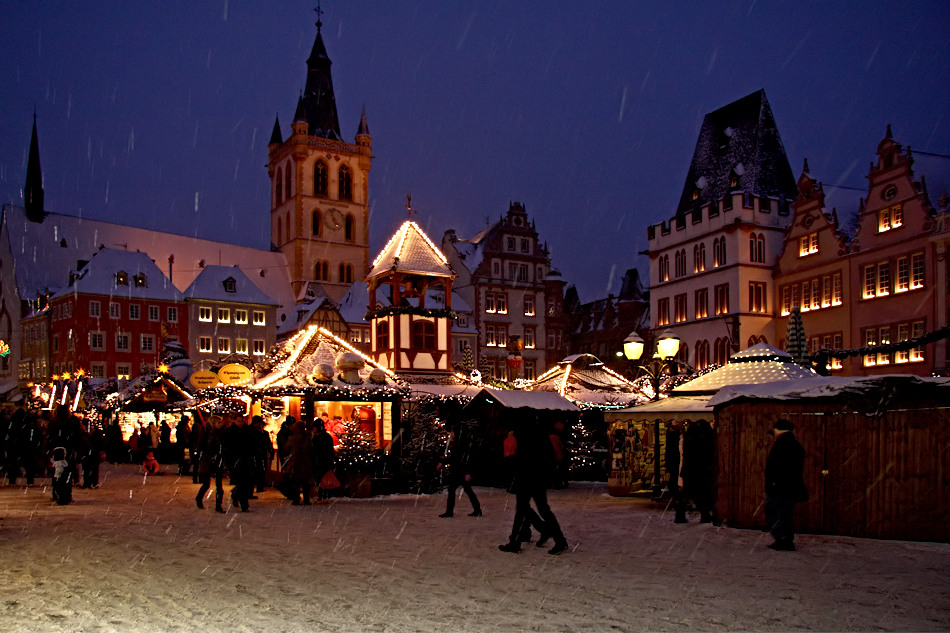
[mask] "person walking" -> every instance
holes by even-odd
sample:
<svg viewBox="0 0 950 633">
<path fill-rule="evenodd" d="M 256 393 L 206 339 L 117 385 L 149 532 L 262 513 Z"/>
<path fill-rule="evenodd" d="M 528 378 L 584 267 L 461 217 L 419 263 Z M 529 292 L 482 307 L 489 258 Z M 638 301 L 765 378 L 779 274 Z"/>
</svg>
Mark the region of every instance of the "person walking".
<svg viewBox="0 0 950 633">
<path fill-rule="evenodd" d="M 248 502 L 253 492 L 253 460 L 254 454 L 253 443 L 250 428 L 246 423 L 244 415 L 236 413 L 221 434 L 221 445 L 228 472 L 233 486 L 231 494 L 232 505 L 239 506 L 242 512 L 250 511 Z"/>
<path fill-rule="evenodd" d="M 202 458 L 202 453 L 208 445 L 208 437 L 211 432 L 211 428 L 199 410 L 195 413 L 195 419 L 190 431 L 189 442 L 191 471 L 193 483 L 199 483 L 199 468 Z"/>
<path fill-rule="evenodd" d="M 446 510 L 439 518 L 448 518 L 453 517 L 457 491 L 460 485 L 468 497 L 473 509 L 469 516 L 476 517 L 482 516 L 482 512 L 479 501 L 471 485 L 472 433 L 463 431 L 465 425 L 459 424 L 450 431 L 442 461 L 438 466 L 447 485 L 448 492 Z"/>
<path fill-rule="evenodd" d="M 175 428 L 176 439 L 175 446 L 175 453 L 178 459 L 179 464 L 178 473 L 181 476 L 187 476 L 191 470 L 190 439 L 191 432 L 189 415 L 184 414 L 180 419 Z"/>
<path fill-rule="evenodd" d="M 498 546 L 501 551 L 515 553 L 521 550 L 521 537 L 530 520 L 530 504 L 533 499 L 537 509 L 537 513 L 542 523 L 541 533 L 538 544 L 543 544 L 549 537 L 554 539 L 553 547 L 547 553 L 557 555 L 567 550 L 568 545 L 557 520 L 548 503 L 546 490 L 554 464 L 553 449 L 547 436 L 542 430 L 539 420 L 533 418 L 519 420 L 514 429 L 514 436 L 517 442 L 517 448 L 514 458 L 514 476 L 513 487 L 516 498 L 516 507 L 515 516 L 508 542 Z"/>
<path fill-rule="evenodd" d="M 254 415 L 249 429 L 253 442 L 254 462 L 253 483 L 257 493 L 263 493 L 266 483 L 268 466 L 272 460 L 273 454 L 273 447 L 270 436 L 265 427 L 263 417 L 259 415 Z"/>
<path fill-rule="evenodd" d="M 314 473 L 313 460 L 313 448 L 305 422 L 301 421 L 294 422 L 291 428 L 291 434 L 286 444 L 287 456 L 282 491 L 291 501 L 294 506 L 301 504 L 301 495 L 303 505 L 311 505 L 310 494 L 312 481 Z"/>
<path fill-rule="evenodd" d="M 773 433 L 775 438 L 767 458 L 765 469 L 765 487 L 766 493 L 765 512 L 770 531 L 775 540 L 768 548 L 780 551 L 795 551 L 794 538 L 794 508 L 796 503 L 806 501 L 808 494 L 803 478 L 805 452 L 802 446 L 794 435 L 792 422 L 780 418 L 774 425 Z"/>
<path fill-rule="evenodd" d="M 326 430 L 324 421 L 320 419 L 315 422 L 315 428 L 312 440 L 312 447 L 314 474 L 318 485 L 318 494 L 320 499 L 327 499 L 330 495 L 330 489 L 324 488 L 321 484 L 326 474 L 333 469 L 335 458 L 335 451 L 332 438 Z"/>
<path fill-rule="evenodd" d="M 700 514 L 700 523 L 712 523 L 714 519 L 713 507 L 714 503 L 713 486 L 715 475 L 715 438 L 713 429 L 707 420 L 701 419 L 689 422 L 682 438 L 682 462 L 680 471 L 684 487 L 677 496 L 674 523 L 687 523 L 686 510 L 690 500 Z"/>
<path fill-rule="evenodd" d="M 221 450 L 220 435 L 222 421 L 219 416 L 212 416 L 210 423 L 205 422 L 200 410 L 196 414 L 195 428 L 201 427 L 202 431 L 198 438 L 199 444 L 194 444 L 198 460 L 194 469 L 197 478 L 201 485 L 196 496 L 196 504 L 199 509 L 203 509 L 203 499 L 210 486 L 212 476 L 214 476 L 216 485 L 215 510 L 219 513 L 224 513 L 223 505 L 223 480 L 224 462 Z M 191 438 L 195 440 L 195 433 Z"/>
</svg>

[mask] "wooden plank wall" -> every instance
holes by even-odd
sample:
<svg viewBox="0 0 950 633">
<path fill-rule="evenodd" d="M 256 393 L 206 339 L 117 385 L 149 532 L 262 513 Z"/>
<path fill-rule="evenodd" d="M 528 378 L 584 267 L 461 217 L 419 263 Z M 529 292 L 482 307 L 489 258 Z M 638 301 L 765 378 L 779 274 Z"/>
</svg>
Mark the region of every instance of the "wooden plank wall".
<svg viewBox="0 0 950 633">
<path fill-rule="evenodd" d="M 797 506 L 796 519 L 798 531 L 867 537 L 950 542 L 950 412 L 946 409 L 906 409 L 890 411 L 876 417 L 843 410 L 831 403 L 748 402 L 728 405 L 717 412 L 718 472 L 718 515 L 729 525 L 764 528 L 764 465 L 772 440 L 770 432 L 775 419 L 784 417 L 794 422 L 796 435 L 806 451 L 805 480 L 811 494 L 808 501 Z"/>
</svg>

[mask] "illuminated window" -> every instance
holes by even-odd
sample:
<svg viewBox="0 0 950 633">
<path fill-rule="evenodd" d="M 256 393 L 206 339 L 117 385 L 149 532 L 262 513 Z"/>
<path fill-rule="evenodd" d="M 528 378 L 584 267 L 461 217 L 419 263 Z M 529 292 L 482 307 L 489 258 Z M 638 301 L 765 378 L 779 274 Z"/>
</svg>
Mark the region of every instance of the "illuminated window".
<svg viewBox="0 0 950 633">
<path fill-rule="evenodd" d="M 531 327 L 526 327 L 524 330 L 524 341 L 526 349 L 534 349 L 536 345 L 535 329 Z"/>
<path fill-rule="evenodd" d="M 889 264 L 886 262 L 878 264 L 877 287 L 876 291 L 878 296 L 885 296 L 890 294 L 890 271 Z"/>
<path fill-rule="evenodd" d="M 865 299 L 874 297 L 876 289 L 876 277 L 877 269 L 876 265 L 866 265 L 864 268 L 864 283 L 863 296 Z"/>
<path fill-rule="evenodd" d="M 116 363 L 116 378 L 120 380 L 129 380 L 131 376 L 131 365 L 128 363 Z"/>
<path fill-rule="evenodd" d="M 253 313 L 253 324 L 256 326 L 261 326 L 265 325 L 266 321 L 265 312 L 263 311 L 259 311 L 255 310 Z"/>
<path fill-rule="evenodd" d="M 884 326 L 879 328 L 879 345 L 886 345 L 890 344 L 890 326 Z M 890 354 L 886 353 L 878 353 L 877 358 L 877 365 L 886 365 L 890 363 Z"/>
<path fill-rule="evenodd" d="M 226 308 L 219 308 L 217 312 L 217 321 L 220 323 L 230 323 L 231 318 L 230 313 L 230 309 Z"/>
<path fill-rule="evenodd" d="M 503 293 L 496 294 L 496 303 L 497 313 L 502 314 L 508 314 L 507 301 L 507 295 Z"/>
<path fill-rule="evenodd" d="M 687 321 L 687 296 L 685 293 L 674 296 L 674 322 L 679 323 Z"/>
<path fill-rule="evenodd" d="M 841 349 L 843 344 L 843 338 L 841 334 L 834 334 L 833 337 L 833 341 L 832 343 L 833 349 Z M 836 358 L 832 358 L 829 363 L 830 367 L 829 368 L 833 370 L 839 370 L 843 367 L 841 359 Z"/>
<path fill-rule="evenodd" d="M 706 255 L 704 242 L 694 246 L 694 272 L 701 272 L 705 271 L 705 257 Z"/>
<path fill-rule="evenodd" d="M 924 324 L 922 320 L 912 323 L 911 338 L 916 339 L 924 335 Z M 915 347 L 910 350 L 910 360 L 914 362 L 924 361 L 923 347 Z"/>
<path fill-rule="evenodd" d="M 782 302 L 781 315 L 786 316 L 790 314 L 791 306 L 791 288 L 787 285 L 782 288 Z"/>
<path fill-rule="evenodd" d="M 725 337 L 717 338 L 715 342 L 714 353 L 714 363 L 720 365 L 724 365 L 728 362 L 728 358 L 731 352 L 731 343 L 729 339 Z"/>
<path fill-rule="evenodd" d="M 116 285 L 128 285 L 128 274 L 124 271 L 120 271 L 115 274 L 115 281 Z"/>
<path fill-rule="evenodd" d="M 720 238 L 715 238 L 713 244 L 713 267 L 720 267 L 726 265 L 726 240 L 725 236 Z"/>
<path fill-rule="evenodd" d="M 705 369 L 710 363 L 710 346 L 708 340 L 701 340 L 696 342 L 695 351 L 695 366 L 697 370 Z"/>
<path fill-rule="evenodd" d="M 656 326 L 669 325 L 669 298 L 660 298 L 657 302 Z"/>
<path fill-rule="evenodd" d="M 714 307 L 716 315 L 721 315 L 729 313 L 729 291 L 728 284 L 723 284 L 715 286 L 715 305 Z"/>
<path fill-rule="evenodd" d="M 841 273 L 835 273 L 832 277 L 833 288 L 832 301 L 832 305 L 841 305 L 843 298 L 843 290 Z"/>
<path fill-rule="evenodd" d="M 879 210 L 879 232 L 884 232 L 894 228 L 898 228 L 902 226 L 903 222 L 903 213 L 901 204 L 892 207 Z"/>
<path fill-rule="evenodd" d="M 767 313 L 767 287 L 765 282 L 749 282 L 749 311 L 755 313 Z"/>
<path fill-rule="evenodd" d="M 826 275 L 822 279 L 822 290 L 821 307 L 830 307 L 832 299 L 832 283 L 831 276 Z"/>
<path fill-rule="evenodd" d="M 198 348 L 200 352 L 210 353 L 212 350 L 212 342 L 211 337 L 205 336 L 200 336 L 198 342 Z"/>
<path fill-rule="evenodd" d="M 235 324 L 248 324 L 248 311 L 245 309 L 235 309 L 234 320 Z"/>
<path fill-rule="evenodd" d="M 695 318 L 700 319 L 708 317 L 708 290 L 704 288 L 695 291 Z"/>
<path fill-rule="evenodd" d="M 235 353 L 247 355 L 248 351 L 248 343 L 247 339 L 237 338 L 235 341 Z"/>
<path fill-rule="evenodd" d="M 530 360 L 526 360 L 524 364 L 524 378 L 527 380 L 535 380 L 535 362 Z"/>
<path fill-rule="evenodd" d="M 911 256 L 911 279 L 910 288 L 915 289 L 924 288 L 924 255 L 921 253 L 916 253 Z"/>
<path fill-rule="evenodd" d="M 138 273 L 133 277 L 134 287 L 147 287 L 147 276 L 143 273 Z"/>
<path fill-rule="evenodd" d="M 873 347 L 877 345 L 877 330 L 872 328 L 864 330 L 864 343 L 865 347 Z M 865 366 L 875 366 L 877 359 L 877 354 L 868 354 L 863 357 Z"/>
<path fill-rule="evenodd" d="M 896 284 L 895 289 L 895 293 L 900 293 L 909 290 L 910 284 L 910 269 L 907 257 L 899 257 L 896 262 L 897 272 Z"/>
<path fill-rule="evenodd" d="M 495 301 L 495 297 L 494 293 L 486 293 L 485 302 L 486 307 L 485 310 L 486 313 L 496 313 L 497 311 Z"/>
<path fill-rule="evenodd" d="M 801 297 L 800 308 L 802 312 L 808 312 L 811 308 L 810 297 L 811 293 L 810 290 L 811 285 L 809 281 L 803 281 L 801 285 Z"/>
<path fill-rule="evenodd" d="M 526 294 L 524 298 L 524 316 L 535 316 L 536 311 L 535 304 L 535 298 L 533 294 Z"/>
<path fill-rule="evenodd" d="M 897 342 L 900 343 L 907 341 L 909 339 L 910 325 L 906 323 L 902 323 L 897 326 Z M 910 358 L 910 349 L 902 349 L 895 352 L 895 363 L 901 364 L 909 362 Z"/>
<path fill-rule="evenodd" d="M 224 337 L 219 337 L 217 340 L 217 344 L 218 352 L 223 354 L 230 353 L 231 349 L 231 343 L 230 338 Z"/>
<path fill-rule="evenodd" d="M 661 283 L 669 280 L 669 255 L 664 255 L 659 257 L 658 266 L 659 267 L 658 274 L 658 279 Z"/>
<path fill-rule="evenodd" d="M 820 286 L 818 278 L 811 280 L 811 308 L 814 310 L 820 309 L 821 305 Z"/>
<path fill-rule="evenodd" d="M 818 253 L 818 236 L 817 232 L 814 232 L 800 237 L 800 257 L 802 257 L 813 254 Z"/>
<path fill-rule="evenodd" d="M 201 322 L 212 322 L 212 309 L 209 307 L 199 307 L 199 313 L 198 320 Z"/>
<path fill-rule="evenodd" d="M 487 325 L 485 331 L 485 345 L 491 347 L 497 346 L 495 335 L 495 329 L 494 325 Z"/>
</svg>

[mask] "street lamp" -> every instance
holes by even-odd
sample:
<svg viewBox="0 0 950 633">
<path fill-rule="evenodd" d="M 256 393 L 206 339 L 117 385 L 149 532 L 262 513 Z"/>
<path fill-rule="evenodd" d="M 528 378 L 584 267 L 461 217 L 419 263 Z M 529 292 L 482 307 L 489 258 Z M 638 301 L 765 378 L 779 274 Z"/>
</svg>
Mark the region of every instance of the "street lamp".
<svg viewBox="0 0 950 633">
<path fill-rule="evenodd" d="M 661 379 L 664 372 L 674 376 L 677 372 L 677 362 L 675 358 L 680 346 L 680 338 L 668 328 L 656 338 L 656 352 L 653 357 L 648 363 L 639 365 L 639 371 L 650 377 L 653 390 L 652 402 L 659 400 Z M 654 421 L 654 476 L 653 495 L 655 499 L 659 499 L 662 493 L 659 439 L 661 419 L 657 418 Z M 635 361 L 641 359 L 645 346 L 643 339 L 634 331 L 629 334 L 623 342 L 624 354 L 629 360 Z"/>
</svg>

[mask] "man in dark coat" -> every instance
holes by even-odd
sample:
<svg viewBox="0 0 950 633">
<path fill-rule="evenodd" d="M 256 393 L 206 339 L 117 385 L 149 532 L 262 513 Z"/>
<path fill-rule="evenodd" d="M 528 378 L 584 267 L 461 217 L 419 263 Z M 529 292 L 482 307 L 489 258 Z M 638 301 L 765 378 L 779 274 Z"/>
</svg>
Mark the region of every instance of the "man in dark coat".
<svg viewBox="0 0 950 633">
<path fill-rule="evenodd" d="M 781 551 L 794 551 L 794 509 L 795 503 L 807 500 L 807 490 L 803 481 L 804 449 L 794 435 L 792 422 L 781 418 L 775 424 L 773 431 L 775 439 L 766 461 L 765 474 L 766 501 L 765 510 L 770 531 L 775 540 L 768 548 Z"/>
<path fill-rule="evenodd" d="M 679 493 L 675 522 L 682 523 L 687 522 L 686 513 L 687 502 L 691 500 L 700 514 L 700 522 L 708 523 L 713 521 L 713 509 L 714 501 L 713 486 L 715 475 L 715 437 L 711 425 L 704 419 L 689 422 L 683 437 L 683 452 L 681 470 L 683 488 Z"/>
<path fill-rule="evenodd" d="M 539 421 L 531 417 L 519 421 L 514 430 L 514 436 L 517 441 L 517 446 L 513 461 L 514 471 L 513 489 L 516 496 L 516 512 L 508 543 L 499 545 L 499 550 L 507 552 L 519 552 L 521 547 L 521 537 L 529 522 L 530 501 L 534 500 L 538 514 L 543 524 L 543 531 L 540 536 L 539 543 L 544 543 L 549 537 L 554 539 L 553 547 L 549 550 L 549 554 L 556 555 L 566 551 L 568 545 L 556 518 L 548 505 L 546 489 L 554 467 L 554 456 L 551 444 Z"/>
<path fill-rule="evenodd" d="M 314 433 L 312 439 L 313 464 L 315 477 L 318 487 L 318 493 L 321 499 L 325 498 L 329 498 L 330 491 L 319 486 L 324 475 L 333 468 L 335 459 L 335 452 L 332 438 L 326 430 L 325 423 L 322 419 L 318 419 L 315 423 Z"/>
<path fill-rule="evenodd" d="M 249 510 L 248 501 L 251 497 L 253 492 L 253 481 L 254 441 L 250 428 L 242 414 L 233 415 L 231 424 L 224 429 L 221 436 L 221 441 L 224 457 L 233 487 L 231 495 L 232 505 L 239 506 L 244 513 Z"/>
<path fill-rule="evenodd" d="M 440 469 L 448 490 L 446 510 L 440 517 L 444 518 L 453 517 L 457 490 L 460 485 L 471 502 L 473 510 L 468 516 L 478 517 L 482 515 L 479 501 L 471 486 L 471 472 L 470 463 L 472 456 L 471 433 L 465 433 L 463 424 L 458 424 L 449 433 L 443 457 L 438 467 Z"/>
</svg>

